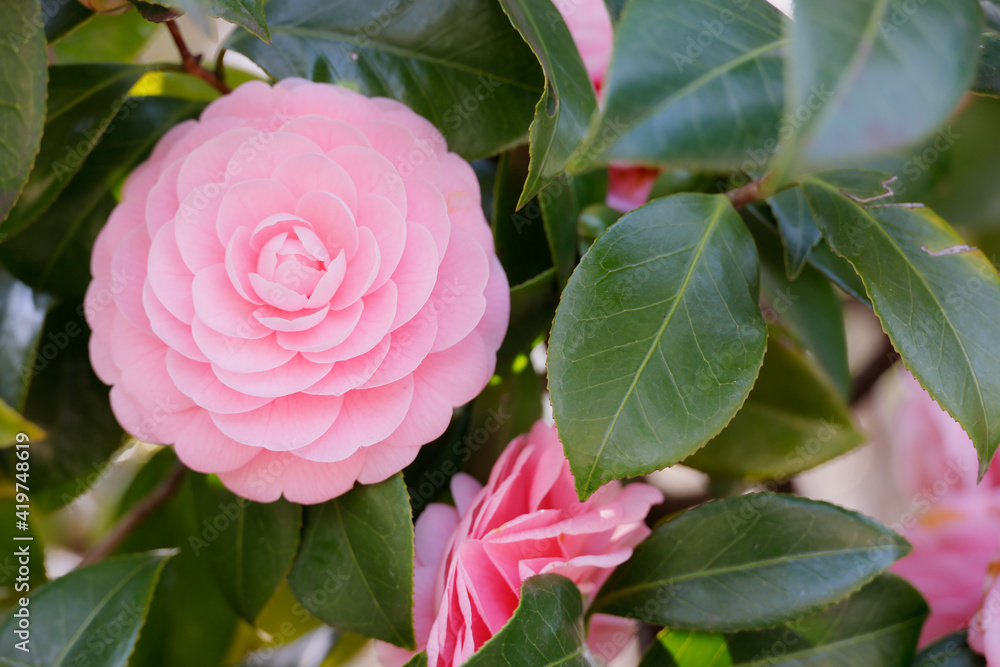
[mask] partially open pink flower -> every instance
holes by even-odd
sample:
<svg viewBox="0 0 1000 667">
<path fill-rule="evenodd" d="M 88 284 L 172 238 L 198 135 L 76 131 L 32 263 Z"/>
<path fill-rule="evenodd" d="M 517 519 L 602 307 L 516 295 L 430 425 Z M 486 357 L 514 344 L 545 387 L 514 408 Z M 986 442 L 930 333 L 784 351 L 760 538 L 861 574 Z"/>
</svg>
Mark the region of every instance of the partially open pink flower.
<svg viewBox="0 0 1000 667">
<path fill-rule="evenodd" d="M 983 601 L 979 611 L 970 625 L 968 639 L 971 648 L 986 657 L 988 667 L 1000 667 L 1000 551 L 989 565 Z"/>
<path fill-rule="evenodd" d="M 604 0 L 556 0 L 555 4 L 571 34 L 600 100 L 606 72 L 612 57 L 614 32 L 610 15 Z M 656 168 L 615 163 L 609 166 L 608 194 L 606 202 L 609 207 L 625 212 L 639 207 L 646 203 L 660 170 Z"/>
<path fill-rule="evenodd" d="M 173 443 L 181 460 L 196 471 L 216 473 L 231 490 L 253 500 L 316 503 L 341 494 L 355 484 L 380 482 L 412 461 L 420 447 L 445 431 L 454 407 L 471 400 L 490 380 L 509 315 L 509 292 L 480 203 L 478 180 L 467 162 L 447 150 L 443 137 L 431 124 L 397 101 L 367 97 L 338 86 L 288 78 L 273 87 L 254 81 L 209 104 L 199 119 L 171 129 L 125 183 L 121 200 L 95 243 L 85 312 L 92 329 L 91 360 L 100 378 L 110 385 L 113 411 L 127 431 L 148 442 Z"/>
<path fill-rule="evenodd" d="M 982 602 L 984 582 L 991 557 L 1000 545 L 1000 490 L 992 489 L 985 493 L 962 491 L 947 496 L 919 517 L 913 525 L 905 528 L 902 534 L 913 544 L 913 551 L 894 565 L 892 569 L 912 583 L 924 596 L 930 605 L 931 613 L 923 629 L 920 641 L 923 645 L 967 627 Z"/>
<path fill-rule="evenodd" d="M 616 566 L 631 557 L 632 548 L 650 533 L 643 521 L 651 506 L 663 501 L 662 493 L 647 484 L 607 483 L 585 502 L 578 501 L 569 467 L 554 427 L 538 422 L 528 434 L 514 439 L 498 460 L 485 487 L 463 473 L 453 478 L 451 488 L 457 507 L 430 504 L 416 521 L 416 541 L 414 609 L 418 649 L 427 649 L 430 667 L 458 667 L 504 625 L 517 608 L 522 581 L 535 574 L 554 573 L 568 577 L 577 584 L 588 603 Z M 626 647 L 617 635 L 634 631 L 627 619 L 603 618 L 591 627 L 592 648 L 606 654 Z M 382 643 L 379 652 L 385 664 L 401 665 L 408 654 Z"/>
</svg>

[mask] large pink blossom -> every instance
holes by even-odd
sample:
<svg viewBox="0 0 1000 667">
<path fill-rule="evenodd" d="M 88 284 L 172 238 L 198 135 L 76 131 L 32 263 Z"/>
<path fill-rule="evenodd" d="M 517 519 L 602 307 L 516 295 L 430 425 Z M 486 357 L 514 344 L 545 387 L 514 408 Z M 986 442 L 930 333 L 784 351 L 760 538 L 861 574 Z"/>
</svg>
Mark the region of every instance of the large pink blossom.
<svg viewBox="0 0 1000 667">
<path fill-rule="evenodd" d="M 646 484 L 607 483 L 585 502 L 578 501 L 569 466 L 554 427 L 538 422 L 528 434 L 515 438 L 498 459 L 484 488 L 468 475 L 457 474 L 450 487 L 457 506 L 430 504 L 416 521 L 414 614 L 418 648 L 427 650 L 430 667 L 458 667 L 507 622 L 517 607 L 522 581 L 535 574 L 556 573 L 574 580 L 588 603 L 616 566 L 631 557 L 632 548 L 650 533 L 643 521 L 651 506 L 664 500 L 660 491 Z M 628 620 L 603 616 L 592 619 L 589 640 L 593 649 L 609 660 L 627 644 L 621 639 L 635 632 Z M 402 664 L 407 654 L 386 644 L 379 647 L 385 664 Z"/>
<path fill-rule="evenodd" d="M 603 84 L 612 55 L 614 34 L 611 18 L 604 0 L 556 0 L 555 4 L 571 34 L 600 100 L 602 96 Z M 609 167 L 608 193 L 606 203 L 610 207 L 623 212 L 638 208 L 647 202 L 660 170 L 656 168 L 615 163 Z"/>
<path fill-rule="evenodd" d="M 288 79 L 273 86 L 252 82 L 209 104 L 198 121 L 183 122 L 167 133 L 125 183 L 121 200 L 95 243 L 85 314 L 92 329 L 91 360 L 98 375 L 110 386 L 113 411 L 127 431 L 148 442 L 173 443 L 180 460 L 197 471 L 216 473 L 233 492 L 264 503 L 283 496 L 302 504 L 325 501 L 360 483 L 380 482 L 412 461 L 420 447 L 444 432 L 454 408 L 472 399 L 490 379 L 509 315 L 509 289 L 481 209 L 478 181 L 469 164 L 449 151 L 435 127 L 397 101 L 366 97 L 340 86 Z"/>
</svg>

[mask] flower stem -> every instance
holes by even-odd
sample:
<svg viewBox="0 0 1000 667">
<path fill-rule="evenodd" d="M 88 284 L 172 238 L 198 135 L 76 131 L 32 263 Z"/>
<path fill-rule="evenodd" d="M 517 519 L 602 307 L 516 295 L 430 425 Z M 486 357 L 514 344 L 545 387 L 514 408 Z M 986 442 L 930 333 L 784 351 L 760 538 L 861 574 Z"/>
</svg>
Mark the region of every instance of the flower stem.
<svg viewBox="0 0 1000 667">
<path fill-rule="evenodd" d="M 217 71 L 213 72 L 201 65 L 201 56 L 196 56 L 190 52 L 178 27 L 175 20 L 170 20 L 165 23 L 176 45 L 182 61 L 182 70 L 187 73 L 202 79 L 224 94 L 232 92 L 221 76 L 221 58 L 217 65 Z"/>
</svg>

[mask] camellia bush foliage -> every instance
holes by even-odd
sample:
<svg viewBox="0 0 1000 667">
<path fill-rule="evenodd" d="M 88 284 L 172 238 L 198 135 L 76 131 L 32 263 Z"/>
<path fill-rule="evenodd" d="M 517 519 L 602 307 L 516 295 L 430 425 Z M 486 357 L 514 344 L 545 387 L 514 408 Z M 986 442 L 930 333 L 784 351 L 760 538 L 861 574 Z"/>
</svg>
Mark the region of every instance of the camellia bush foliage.
<svg viewBox="0 0 1000 667">
<path fill-rule="evenodd" d="M 859 513 L 796 495 L 795 477 L 866 443 L 852 411 L 897 360 L 963 430 L 961 448 L 985 488 L 1000 434 L 1000 171 L 1000 3 L 988 0 L 795 0 L 788 16 L 764 0 L 265 0 L 1 0 L 0 13 L 0 602 L 9 612 L 0 630 L 0 663 L 32 667 L 373 664 L 489 667 L 819 665 L 999 665 L 1000 625 L 980 601 L 997 576 L 974 571 L 973 607 L 944 640 L 923 625 L 937 600 L 889 569 L 914 549 L 897 531 Z M 214 30 L 217 18 L 236 25 L 221 46 L 254 62 L 262 76 L 202 58 L 184 39 Z M 708 474 L 706 497 L 668 499 L 645 476 L 678 463 Z M 882 326 L 877 353 L 848 348 L 845 315 Z M 177 57 L 147 63 L 146 44 L 170 36 Z M 912 469 L 933 456 L 904 442 L 895 464 Z M 986 550 L 1000 545 L 993 518 L 977 533 Z"/>
</svg>

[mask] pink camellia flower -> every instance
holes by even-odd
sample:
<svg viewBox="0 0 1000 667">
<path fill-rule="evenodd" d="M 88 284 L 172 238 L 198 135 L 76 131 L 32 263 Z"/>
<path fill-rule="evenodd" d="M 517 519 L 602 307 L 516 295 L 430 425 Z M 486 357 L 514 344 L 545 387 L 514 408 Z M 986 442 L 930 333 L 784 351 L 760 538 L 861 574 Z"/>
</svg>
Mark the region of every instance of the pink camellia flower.
<svg viewBox="0 0 1000 667">
<path fill-rule="evenodd" d="M 979 611 L 970 625 L 968 638 L 968 642 L 971 648 L 986 657 L 988 667 L 1000 667 L 1000 551 L 989 565 L 986 584 L 986 591 Z"/>
<path fill-rule="evenodd" d="M 975 447 L 963 428 L 944 410 L 936 403 L 910 373 L 900 373 L 904 394 L 894 421 L 894 468 L 901 488 L 912 496 L 921 496 L 934 499 L 961 489 L 984 489 L 1000 487 L 1000 465 L 992 465 L 981 483 L 977 486 L 978 459 Z"/>
<path fill-rule="evenodd" d="M 86 306 L 92 364 L 102 380 L 111 385 L 111 407 L 126 430 L 144 441 L 173 444 L 180 459 L 196 471 L 216 473 L 233 492 L 257 501 L 321 502 L 345 492 L 355 483 L 380 482 L 412 461 L 420 447 L 444 432 L 454 408 L 470 400 L 488 383 L 508 321 L 509 293 L 481 207 L 478 180 L 467 162 L 448 151 L 441 133 L 407 107 L 390 99 L 368 98 L 339 86 L 288 78 L 273 87 L 254 81 L 209 104 L 199 119 L 171 129 L 125 183 L 121 199 L 95 243 Z"/>
<path fill-rule="evenodd" d="M 992 556 L 1000 545 L 1000 490 L 993 489 L 986 493 L 960 491 L 946 497 L 919 517 L 915 523 L 901 531 L 913 546 L 913 551 L 895 564 L 892 569 L 911 583 L 927 598 L 931 611 L 919 641 L 923 645 L 967 627 L 983 600 L 983 585 Z"/>
<path fill-rule="evenodd" d="M 608 483 L 582 504 L 577 498 L 570 469 L 554 427 L 538 422 L 529 433 L 513 440 L 495 464 L 485 488 L 463 473 L 453 478 L 451 488 L 457 507 L 431 503 L 416 521 L 414 611 L 418 650 L 427 649 L 430 667 L 458 667 L 508 621 L 517 607 L 522 582 L 532 575 L 548 573 L 562 574 L 576 583 L 588 603 L 613 570 L 631 556 L 632 548 L 650 533 L 643 521 L 651 506 L 662 502 L 664 496 L 651 485 Z M 628 619 L 595 616 L 587 642 L 607 661 L 628 644 L 622 638 L 634 636 L 635 629 Z M 412 654 L 382 643 L 378 649 L 384 665 L 400 665 Z"/>
<path fill-rule="evenodd" d="M 611 60 L 614 34 L 610 15 L 604 0 L 556 0 L 555 4 L 571 34 L 600 100 L 605 76 Z M 615 163 L 609 166 L 608 194 L 606 202 L 609 207 L 625 212 L 639 207 L 646 203 L 660 170 L 656 168 Z"/>
</svg>

